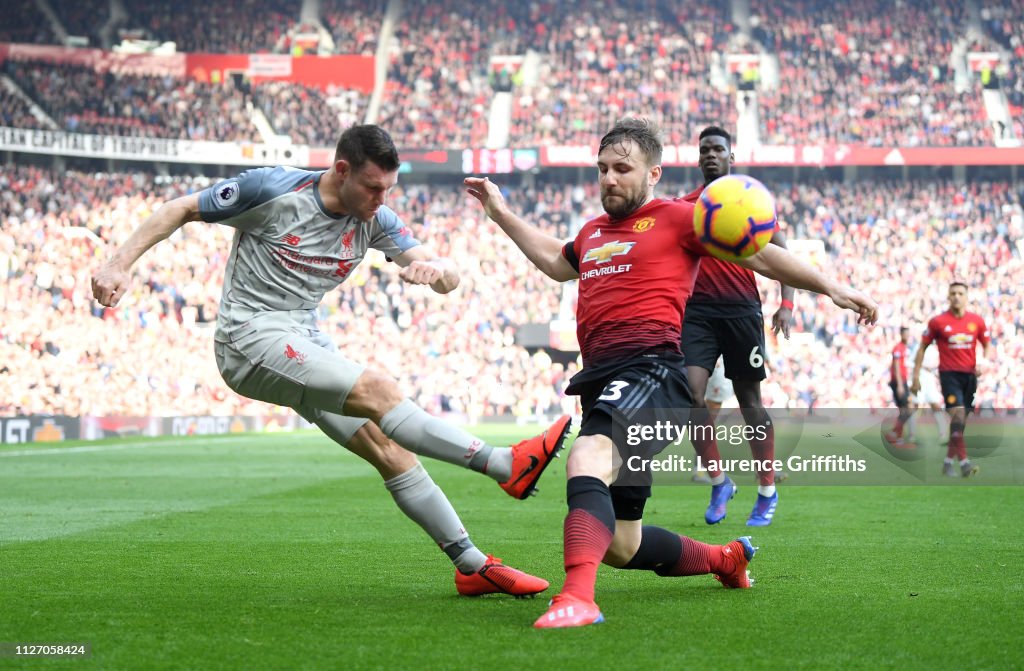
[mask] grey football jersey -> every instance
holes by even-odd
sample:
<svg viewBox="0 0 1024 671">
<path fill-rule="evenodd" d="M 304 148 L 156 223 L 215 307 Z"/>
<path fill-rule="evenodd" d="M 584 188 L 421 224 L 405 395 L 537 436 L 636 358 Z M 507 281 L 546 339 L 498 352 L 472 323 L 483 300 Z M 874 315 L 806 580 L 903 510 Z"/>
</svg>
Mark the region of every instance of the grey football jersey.
<svg viewBox="0 0 1024 671">
<path fill-rule="evenodd" d="M 226 270 L 218 317 L 216 340 L 230 341 L 242 331 L 251 331 L 250 322 L 257 317 L 277 318 L 295 323 L 315 324 L 315 310 L 325 293 L 338 286 L 363 259 L 368 248 L 374 248 L 393 258 L 419 244 L 394 211 L 383 205 L 369 223 L 352 216 L 331 213 L 324 206 L 317 187 L 323 171 L 314 172 L 285 167 L 251 169 L 202 191 L 199 197 L 200 213 L 203 221 L 224 223 L 236 229 Z"/>
</svg>

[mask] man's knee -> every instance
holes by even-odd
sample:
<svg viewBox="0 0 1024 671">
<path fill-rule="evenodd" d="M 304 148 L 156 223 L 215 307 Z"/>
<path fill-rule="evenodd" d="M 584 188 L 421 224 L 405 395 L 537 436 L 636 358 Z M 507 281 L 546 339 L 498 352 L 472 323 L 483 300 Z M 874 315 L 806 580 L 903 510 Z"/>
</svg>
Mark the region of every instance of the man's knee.
<svg viewBox="0 0 1024 671">
<path fill-rule="evenodd" d="M 707 390 L 707 386 L 710 376 L 710 372 L 699 366 L 687 366 L 687 379 L 693 399 L 693 407 L 705 407 L 705 397 Z"/>
<path fill-rule="evenodd" d="M 738 403 L 742 409 L 746 408 L 763 410 L 763 405 L 759 381 L 745 381 L 733 380 L 733 387 Z"/>
<path fill-rule="evenodd" d="M 578 437 L 572 447 L 567 462 L 567 477 L 590 476 L 603 480 L 607 484 L 611 482 L 614 468 L 613 463 L 614 449 L 611 439 L 602 435 L 588 435 Z"/>
<path fill-rule="evenodd" d="M 379 423 L 381 417 L 401 402 L 404 397 L 395 380 L 389 375 L 368 368 L 361 374 L 347 397 L 344 408 L 345 414 L 368 418 Z"/>
<path fill-rule="evenodd" d="M 416 455 L 404 449 L 386 437 L 377 425 L 372 422 L 366 422 L 352 437 L 346 445 L 347 449 L 364 459 L 376 468 L 384 479 L 389 479 L 407 471 L 415 466 L 417 462 Z"/>
<path fill-rule="evenodd" d="M 641 539 L 641 523 L 637 521 L 626 521 L 616 520 L 616 532 L 610 545 L 603 559 L 603 563 L 613 567 L 620 568 L 629 563 L 639 550 Z"/>
</svg>

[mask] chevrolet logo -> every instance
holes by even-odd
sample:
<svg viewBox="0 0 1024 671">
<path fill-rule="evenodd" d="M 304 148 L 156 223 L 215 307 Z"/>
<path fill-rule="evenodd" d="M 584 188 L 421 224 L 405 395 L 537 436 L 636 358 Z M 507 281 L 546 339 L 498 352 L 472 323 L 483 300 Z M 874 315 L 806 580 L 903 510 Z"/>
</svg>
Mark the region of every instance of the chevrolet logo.
<svg viewBox="0 0 1024 671">
<path fill-rule="evenodd" d="M 584 263 L 593 261 L 599 264 L 607 263 L 615 256 L 628 254 L 636 243 L 634 242 L 621 242 L 617 240 L 606 243 L 600 247 L 589 250 L 585 255 L 582 261 Z"/>
</svg>

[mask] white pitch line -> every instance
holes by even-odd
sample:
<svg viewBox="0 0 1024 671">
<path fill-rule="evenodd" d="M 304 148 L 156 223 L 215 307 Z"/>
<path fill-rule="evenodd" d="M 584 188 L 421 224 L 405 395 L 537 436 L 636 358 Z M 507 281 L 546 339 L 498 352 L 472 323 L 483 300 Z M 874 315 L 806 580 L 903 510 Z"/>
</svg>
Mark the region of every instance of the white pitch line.
<svg viewBox="0 0 1024 671">
<path fill-rule="evenodd" d="M 140 442 L 116 443 L 106 445 L 82 446 L 59 448 L 46 448 L 6 451 L 0 450 L 0 457 L 11 457 L 56 455 L 78 453 L 99 452 L 135 449 L 158 446 L 170 446 L 175 444 L 170 441 L 144 441 Z M 252 437 L 223 438 L 215 436 L 209 436 L 214 439 L 208 444 L 238 444 L 252 441 Z M 322 438 L 319 434 L 306 435 L 300 434 L 294 435 L 288 434 L 291 439 L 315 437 Z M 188 440 L 199 438 L 199 436 L 183 436 L 182 438 Z"/>
</svg>

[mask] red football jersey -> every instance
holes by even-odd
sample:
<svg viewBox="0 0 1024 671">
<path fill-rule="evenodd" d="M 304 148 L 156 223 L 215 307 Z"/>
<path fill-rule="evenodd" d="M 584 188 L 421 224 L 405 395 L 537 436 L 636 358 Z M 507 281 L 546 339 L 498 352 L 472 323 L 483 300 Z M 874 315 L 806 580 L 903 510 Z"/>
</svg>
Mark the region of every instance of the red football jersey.
<svg viewBox="0 0 1024 671">
<path fill-rule="evenodd" d="M 712 256 L 702 260 L 690 303 L 711 303 L 718 304 L 725 303 L 751 305 L 756 305 L 759 311 L 761 304 L 754 273 L 743 267 Z M 679 199 L 693 204 L 697 201 L 704 188 L 703 186 Z"/>
<path fill-rule="evenodd" d="M 580 274 L 577 314 L 577 332 L 585 367 L 654 350 L 679 351 L 681 327 L 686 302 L 691 294 L 700 259 L 708 254 L 697 240 L 692 226 L 693 204 L 679 200 L 655 199 L 626 218 L 613 221 L 605 214 L 584 224 L 575 240 L 563 246 L 563 255 Z"/>
<path fill-rule="evenodd" d="M 894 348 L 892 352 L 892 364 L 890 368 L 890 374 L 892 382 L 896 382 L 897 379 L 895 374 L 898 367 L 900 375 L 899 379 L 905 384 L 907 383 L 907 357 L 908 349 L 906 344 L 900 342 Z"/>
<path fill-rule="evenodd" d="M 939 371 L 974 373 L 976 369 L 976 349 L 978 342 L 986 346 L 989 342 L 986 323 L 980 315 L 966 311 L 961 318 L 955 317 L 949 310 L 930 320 L 922 339 L 922 348 L 935 340 L 939 353 Z"/>
</svg>

